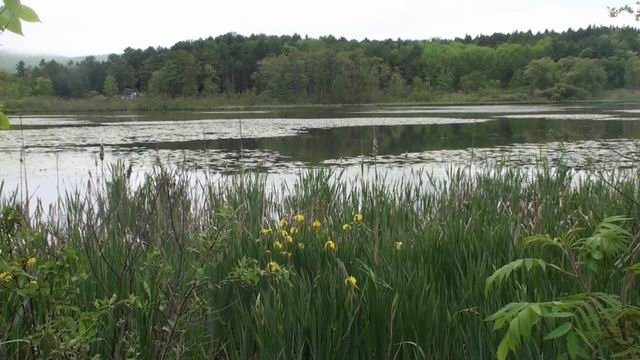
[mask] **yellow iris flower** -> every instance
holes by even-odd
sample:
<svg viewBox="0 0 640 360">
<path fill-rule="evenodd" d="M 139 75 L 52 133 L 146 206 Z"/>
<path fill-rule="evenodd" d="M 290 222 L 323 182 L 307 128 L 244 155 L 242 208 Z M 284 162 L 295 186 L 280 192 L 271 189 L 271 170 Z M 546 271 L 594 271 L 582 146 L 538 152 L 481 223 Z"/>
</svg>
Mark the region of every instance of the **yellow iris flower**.
<svg viewBox="0 0 640 360">
<path fill-rule="evenodd" d="M 330 250 L 336 250 L 337 248 L 337 247 L 336 243 L 330 240 L 325 243 L 325 249 Z"/>
</svg>

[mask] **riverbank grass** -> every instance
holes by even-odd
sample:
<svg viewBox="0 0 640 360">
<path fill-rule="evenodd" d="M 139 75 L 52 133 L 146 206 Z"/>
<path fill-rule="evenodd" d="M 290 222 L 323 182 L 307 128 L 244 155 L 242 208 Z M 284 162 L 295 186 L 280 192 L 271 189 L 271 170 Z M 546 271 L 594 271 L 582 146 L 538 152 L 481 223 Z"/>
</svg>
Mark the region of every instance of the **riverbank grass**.
<svg viewBox="0 0 640 360">
<path fill-rule="evenodd" d="M 158 167 L 135 187 L 124 166 L 114 165 L 108 178 L 85 189 L 67 194 L 45 212 L 41 208 L 27 218 L 19 199 L 3 192 L 0 221 L 0 358 L 64 358 L 223 359 L 493 359 L 503 334 L 495 331 L 488 317 L 510 301 L 551 300 L 555 295 L 580 291 L 576 282 L 548 271 L 532 277 L 520 273 L 494 291 L 485 292 L 485 280 L 501 266 L 526 255 L 521 239 L 533 234 L 591 234 L 598 222 L 613 214 L 626 216 L 625 229 L 634 235 L 640 229 L 637 174 L 577 177 L 570 169 L 540 167 L 532 173 L 516 168 L 488 169 L 480 172 L 450 171 L 446 178 L 435 179 L 426 173 L 415 173 L 410 182 L 385 185 L 362 179 L 348 180 L 328 170 L 311 170 L 300 175 L 295 185 L 269 190 L 263 175 L 254 173 L 214 182 L 197 181 L 181 171 Z M 564 351 L 565 343 L 539 340 L 535 336 L 521 343 L 515 356 L 519 359 L 553 358 Z M 526 249 L 527 257 L 537 257 L 542 250 Z M 636 292 L 627 301 L 637 305 Z"/>
</svg>

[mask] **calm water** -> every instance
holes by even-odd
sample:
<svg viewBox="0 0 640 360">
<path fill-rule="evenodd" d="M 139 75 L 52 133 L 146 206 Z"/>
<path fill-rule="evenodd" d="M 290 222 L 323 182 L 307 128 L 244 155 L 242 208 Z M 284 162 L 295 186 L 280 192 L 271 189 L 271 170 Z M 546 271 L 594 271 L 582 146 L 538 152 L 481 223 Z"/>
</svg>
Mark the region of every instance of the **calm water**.
<svg viewBox="0 0 640 360">
<path fill-rule="evenodd" d="M 553 163 L 562 161 L 578 169 L 594 163 L 610 168 L 633 167 L 640 143 L 640 106 L 620 104 L 615 106 L 506 106 L 293 108 L 282 110 L 95 114 L 54 114 L 11 117 L 12 130 L 0 132 L 0 178 L 8 189 L 16 189 L 21 179 L 20 149 L 24 144 L 26 170 L 30 191 L 40 198 L 54 198 L 60 189 L 74 187 L 102 168 L 98 156 L 100 144 L 104 144 L 106 163 L 121 159 L 131 164 L 138 175 L 150 169 L 158 157 L 166 163 L 182 166 L 195 173 L 226 174 L 242 169 L 264 169 L 271 178 L 285 181 L 302 168 L 321 166 L 344 168 L 347 174 L 360 174 L 372 164 L 372 139 L 377 138 L 378 167 L 393 177 L 409 176 L 412 170 L 421 169 L 437 173 L 456 166 L 477 166 L 500 161 L 525 166 L 534 165 L 541 155 Z"/>
</svg>

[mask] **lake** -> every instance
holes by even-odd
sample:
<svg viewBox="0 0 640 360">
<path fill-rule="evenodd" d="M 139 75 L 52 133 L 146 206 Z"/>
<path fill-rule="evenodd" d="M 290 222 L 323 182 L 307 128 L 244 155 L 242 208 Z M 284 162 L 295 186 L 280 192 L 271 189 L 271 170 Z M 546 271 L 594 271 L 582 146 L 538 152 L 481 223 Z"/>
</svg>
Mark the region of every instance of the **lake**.
<svg viewBox="0 0 640 360">
<path fill-rule="evenodd" d="M 501 163 L 532 167 L 544 157 L 553 165 L 562 162 L 578 170 L 594 164 L 610 169 L 635 167 L 640 141 L 640 106 L 632 104 L 586 105 L 577 106 L 542 105 L 476 106 L 401 106 L 297 107 L 244 111 L 193 111 L 189 112 L 27 115 L 10 117 L 12 130 L 0 132 L 0 178 L 5 184 L 5 189 L 17 189 L 21 181 L 21 148 L 24 147 L 26 174 L 30 193 L 46 200 L 54 199 L 60 192 L 82 184 L 90 175 L 102 172 L 102 164 L 98 158 L 102 143 L 105 153 L 105 164 L 123 160 L 132 165 L 136 174 L 142 174 L 150 169 L 158 158 L 166 164 L 180 166 L 191 172 L 219 176 L 246 170 L 261 169 L 273 182 L 282 182 L 292 178 L 302 169 L 320 166 L 343 169 L 348 176 L 363 175 L 374 164 L 373 139 L 377 142 L 376 168 L 394 179 L 411 176 L 418 169 L 440 174 L 451 168 Z"/>
</svg>

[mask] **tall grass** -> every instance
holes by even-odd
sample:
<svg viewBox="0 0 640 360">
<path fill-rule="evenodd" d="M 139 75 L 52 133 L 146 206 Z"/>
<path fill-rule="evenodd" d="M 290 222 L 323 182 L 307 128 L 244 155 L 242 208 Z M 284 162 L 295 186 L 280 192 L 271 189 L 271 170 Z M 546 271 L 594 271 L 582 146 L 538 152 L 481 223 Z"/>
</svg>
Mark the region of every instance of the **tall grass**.
<svg viewBox="0 0 640 360">
<path fill-rule="evenodd" d="M 288 359 L 492 359 L 501 334 L 494 333 L 485 318 L 509 301 L 527 298 L 551 299 L 555 294 L 577 290 L 577 285 L 550 274 L 541 274 L 528 289 L 516 282 L 486 296 L 484 292 L 484 280 L 499 266 L 522 255 L 518 242 L 525 236 L 538 233 L 558 234 L 575 227 L 589 234 L 598 221 L 609 215 L 620 214 L 634 217 L 629 230 L 638 231 L 638 174 L 605 178 L 592 176 L 576 179 L 568 169 L 539 167 L 534 173 L 511 168 L 479 172 L 451 171 L 445 179 L 431 179 L 427 173 L 414 173 L 413 181 L 397 183 L 347 180 L 328 170 L 314 170 L 302 174 L 293 186 L 267 190 L 265 177 L 256 173 L 212 183 L 198 181 L 181 171 L 158 167 L 138 186 L 132 186 L 125 166 L 115 165 L 102 185 L 67 194 L 60 202 L 60 210 L 46 216 L 41 207 L 27 227 L 18 198 L 3 194 L 0 235 L 0 358 L 86 358 L 97 354 L 103 358 Z M 524 345 L 518 359 L 553 358 L 558 350 L 543 341 Z M 379 261 L 375 261 L 373 225 L 379 225 Z M 357 279 L 355 286 L 345 280 L 348 275 Z M 338 246 L 335 250 L 326 244 L 329 240 Z"/>
</svg>

